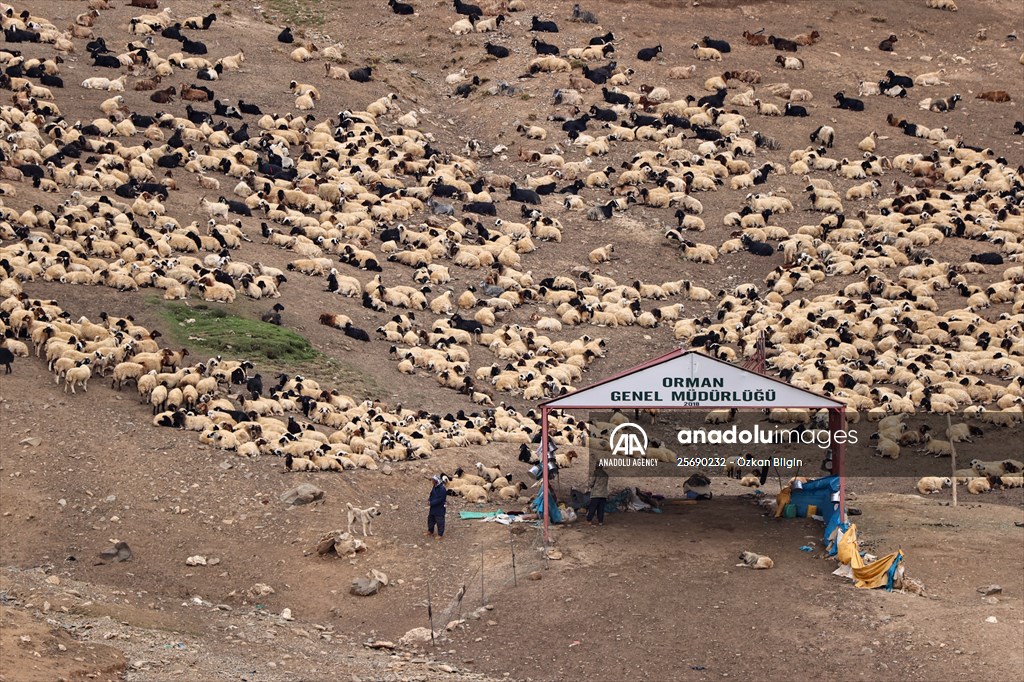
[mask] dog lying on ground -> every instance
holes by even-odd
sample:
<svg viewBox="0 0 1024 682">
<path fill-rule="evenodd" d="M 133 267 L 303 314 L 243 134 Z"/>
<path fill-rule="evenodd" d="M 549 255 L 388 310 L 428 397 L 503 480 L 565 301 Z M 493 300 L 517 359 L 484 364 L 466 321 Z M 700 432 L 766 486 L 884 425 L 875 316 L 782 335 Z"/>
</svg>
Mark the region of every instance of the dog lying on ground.
<svg viewBox="0 0 1024 682">
<path fill-rule="evenodd" d="M 743 566 L 750 567 L 754 569 L 769 569 L 774 566 L 774 562 L 770 557 L 747 551 L 743 551 L 739 557 L 743 563 L 737 566 Z"/>
<path fill-rule="evenodd" d="M 347 502 L 348 511 L 347 512 L 347 532 L 352 535 L 353 529 L 353 523 L 358 519 L 361 525 L 363 536 L 373 535 L 372 530 L 372 523 L 373 517 L 381 515 L 381 512 L 375 506 L 363 509 L 355 507 Z"/>
</svg>

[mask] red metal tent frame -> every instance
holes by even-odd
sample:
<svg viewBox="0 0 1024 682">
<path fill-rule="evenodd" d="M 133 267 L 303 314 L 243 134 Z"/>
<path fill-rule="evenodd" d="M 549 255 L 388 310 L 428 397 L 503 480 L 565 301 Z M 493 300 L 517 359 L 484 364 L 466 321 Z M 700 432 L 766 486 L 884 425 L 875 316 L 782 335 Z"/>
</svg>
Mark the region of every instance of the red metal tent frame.
<svg viewBox="0 0 1024 682">
<path fill-rule="evenodd" d="M 548 427 L 549 415 L 552 410 L 603 410 L 620 408 L 633 409 L 680 410 L 709 409 L 750 409 L 760 407 L 756 404 L 739 406 L 716 405 L 712 408 L 704 407 L 678 407 L 659 405 L 632 404 L 624 405 L 573 405 L 569 407 L 559 407 L 558 403 L 568 396 L 561 396 L 547 401 L 540 405 L 542 417 L 541 448 L 542 490 L 542 511 L 544 519 L 544 542 L 548 543 L 550 518 L 549 501 L 549 468 L 547 459 L 549 444 L 549 432 Z M 837 401 L 791 385 L 777 378 L 730 365 L 735 368 L 756 375 L 760 380 L 778 383 L 814 398 L 814 403 L 826 400 L 835 406 L 784 405 L 776 403 L 769 406 L 761 404 L 760 408 L 803 409 L 814 410 L 827 409 L 829 416 L 829 430 L 833 433 L 846 429 L 845 405 Z M 730 364 L 695 350 L 677 349 L 567 395 L 577 397 L 595 388 L 688 354 L 694 353 L 720 364 Z M 833 475 L 840 476 L 839 509 L 841 520 L 845 522 L 845 478 L 843 471 L 845 444 L 831 440 Z"/>
</svg>

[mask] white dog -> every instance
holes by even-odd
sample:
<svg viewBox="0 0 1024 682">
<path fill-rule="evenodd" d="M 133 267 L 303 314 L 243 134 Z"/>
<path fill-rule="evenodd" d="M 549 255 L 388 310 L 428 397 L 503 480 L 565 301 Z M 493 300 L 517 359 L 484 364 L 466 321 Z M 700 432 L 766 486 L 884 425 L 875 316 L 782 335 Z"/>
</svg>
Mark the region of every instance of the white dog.
<svg viewBox="0 0 1024 682">
<path fill-rule="evenodd" d="M 375 506 L 363 509 L 355 507 L 349 503 L 347 503 L 348 510 L 347 515 L 347 533 L 353 534 L 353 524 L 356 519 L 360 520 L 363 536 L 373 535 L 372 530 L 372 518 L 382 513 Z"/>
</svg>

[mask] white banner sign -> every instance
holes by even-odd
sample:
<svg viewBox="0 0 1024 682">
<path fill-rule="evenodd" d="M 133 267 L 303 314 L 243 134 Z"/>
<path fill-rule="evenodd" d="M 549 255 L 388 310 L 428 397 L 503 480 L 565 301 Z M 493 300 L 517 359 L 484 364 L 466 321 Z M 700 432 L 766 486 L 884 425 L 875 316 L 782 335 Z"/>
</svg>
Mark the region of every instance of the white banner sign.
<svg viewBox="0 0 1024 682">
<path fill-rule="evenodd" d="M 842 403 L 792 386 L 782 381 L 758 374 L 694 351 L 675 351 L 658 360 L 599 383 L 545 403 L 546 407 L 555 409 L 648 408 L 809 408 L 813 409 L 842 407 Z"/>
</svg>

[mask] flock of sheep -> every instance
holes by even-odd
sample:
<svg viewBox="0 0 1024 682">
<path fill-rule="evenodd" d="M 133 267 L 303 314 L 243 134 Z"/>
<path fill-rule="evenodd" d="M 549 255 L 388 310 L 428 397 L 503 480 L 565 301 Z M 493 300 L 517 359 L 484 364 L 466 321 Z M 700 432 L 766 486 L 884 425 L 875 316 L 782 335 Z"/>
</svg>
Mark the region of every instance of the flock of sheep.
<svg viewBox="0 0 1024 682">
<path fill-rule="evenodd" d="M 222 100 L 213 92 L 246 68 L 245 51 L 207 59 L 208 46 L 190 37 L 222 26 L 214 14 L 178 20 L 172 8 L 130 19 L 131 40 L 119 46 L 103 38 L 107 0 L 94 0 L 64 31 L 46 19 L 0 4 L 5 38 L 0 85 L 13 94 L 0 108 L 0 322 L 5 354 L 42 357 L 66 392 L 87 392 L 89 378 L 110 378 L 115 389 L 132 382 L 154 413 L 154 425 L 196 430 L 205 443 L 246 456 L 280 455 L 289 471 L 375 469 L 378 462 L 427 457 L 437 449 L 502 442 L 528 444 L 539 433 L 538 415 L 496 401 L 499 393 L 532 402 L 569 393 L 613 343 L 595 331 L 618 327 L 671 328 L 673 340 L 731 362 L 751 356 L 764 336 L 770 368 L 795 386 L 834 397 L 880 424 L 879 455 L 896 457 L 908 434 L 886 422 L 894 414 L 967 412 L 1016 427 L 1024 420 L 1024 230 L 1022 169 L 951 131 L 888 116 L 889 134 L 913 137 L 919 151 L 888 156 L 877 130 L 857 143 L 854 158 L 831 156 L 843 135 L 828 124 L 816 126 L 807 146 L 783 154 L 778 141 L 753 129 L 759 117 L 810 115 L 821 94 L 768 81 L 769 71 L 711 68 L 742 50 L 761 51 L 784 73 L 805 66 L 795 52 L 821 49 L 819 31 L 786 38 L 744 31 L 742 47 L 706 35 L 693 44 L 694 65 L 667 65 L 661 44 L 639 48 L 635 59 L 658 69 L 665 83 L 637 83 L 621 37 L 608 33 L 559 45 L 559 22 L 537 16 L 520 23 L 504 13 L 527 9 L 520 0 L 485 8 L 455 0 L 449 32 L 461 41 L 486 32 L 480 70 L 504 59 L 520 59 L 524 83 L 542 82 L 552 97 L 545 121 L 509 122 L 522 138 L 512 175 L 488 171 L 488 141 L 470 140 L 461 152 L 442 148 L 397 92 L 327 117 L 310 114 L 325 100 L 314 79 L 373 80 L 371 67 L 345 68 L 341 45 L 299 44 L 288 55 L 297 64 L 323 59 L 326 69 L 296 66 L 294 113 L 264 113 L 256 102 Z M 35 281 L 161 292 L 163 298 L 222 302 L 280 297 L 281 287 L 319 287 L 361 304 L 322 313 L 319 321 L 359 341 L 383 340 L 401 374 L 431 373 L 439 385 L 463 393 L 481 411 L 445 416 L 353 398 L 307 378 L 283 376 L 266 392 L 251 363 L 214 359 L 192 363 L 130 318 L 107 316 L 98 324 L 29 294 Z M 529 254 L 577 239 L 582 221 L 611 221 L 636 209 L 658 224 L 683 261 L 713 265 L 744 251 L 773 265 L 765 278 L 714 291 L 687 277 L 665 281 L 617 280 L 600 269 L 616 257 L 615 242 L 589 246 L 588 262 L 559 273 L 533 274 Z M 850 83 L 862 96 L 899 97 L 910 89 L 945 85 L 943 70 L 911 77 L 889 70 L 875 82 Z M 80 88 L 110 91 L 94 119 L 78 120 L 60 112 L 59 94 Z M 475 501 L 492 491 L 509 500 L 522 488 L 481 466 L 480 482 L 458 475 Z M 464 68 L 443 78 L 453 97 L 484 97 L 486 80 Z M 60 78 L 65 55 L 86 51 L 99 74 L 74 85 Z M 288 253 L 284 268 L 240 259 L 237 249 L 254 241 Z M 198 218 L 171 215 L 166 204 L 181 183 L 205 194 L 192 207 Z M 580 446 L 586 438 L 569 415 L 556 415 L 551 431 L 556 443 Z M 702 237 L 722 230 L 701 218 L 708 200 L 728 205 L 726 240 Z M 768 189 L 773 176 L 802 176 L 804 197 Z M 838 92 L 836 107 L 867 116 L 878 108 Z M 389 0 L 396 21 L 419 21 L 416 5 Z M 930 97 L 922 109 L 947 113 L 962 97 Z M 977 245 L 969 260 L 948 260 L 955 241 Z M 577 5 L 570 19 L 584 29 L 597 18 Z M 989 91 L 982 99 L 997 107 L 1005 92 Z M 129 90 L 153 94 L 129 106 Z M 183 77 L 207 82 L 160 88 Z M 953 11 L 950 0 L 927 4 Z M 929 433 L 924 447 L 941 449 Z"/>
</svg>

